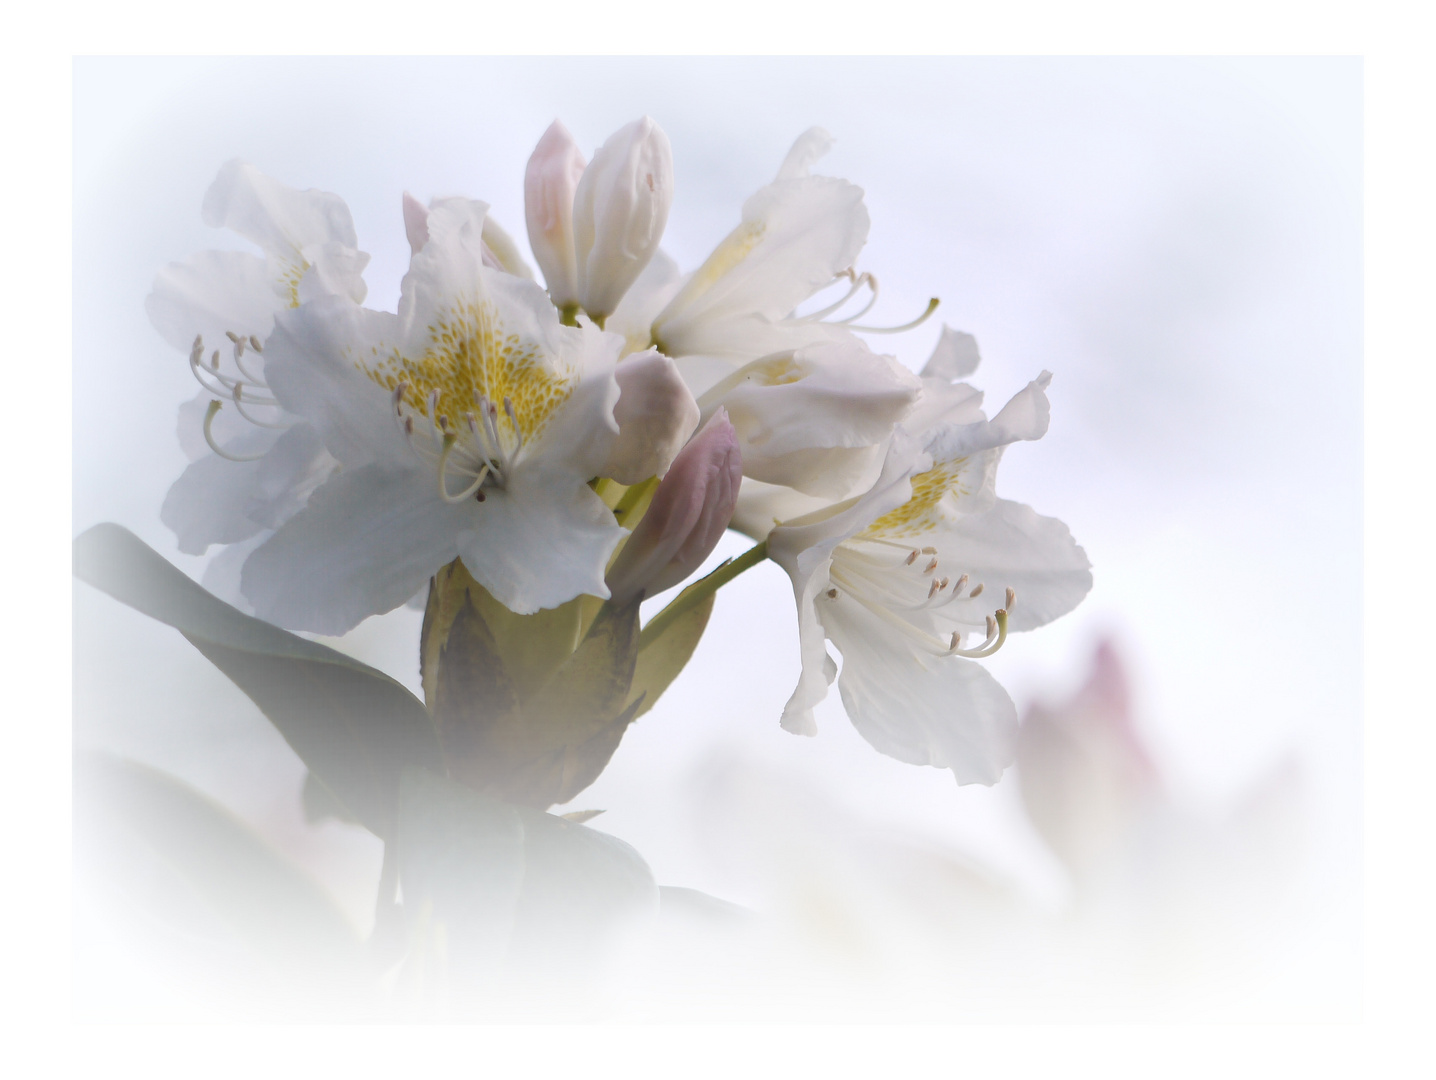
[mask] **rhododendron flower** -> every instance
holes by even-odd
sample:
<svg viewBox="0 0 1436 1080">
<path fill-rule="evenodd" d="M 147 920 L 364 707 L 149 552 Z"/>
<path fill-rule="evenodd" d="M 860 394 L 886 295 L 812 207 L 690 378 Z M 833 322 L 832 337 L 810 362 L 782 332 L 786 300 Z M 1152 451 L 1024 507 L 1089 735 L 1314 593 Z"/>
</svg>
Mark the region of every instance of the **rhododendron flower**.
<svg viewBox="0 0 1436 1080">
<path fill-rule="evenodd" d="M 785 522 L 767 532 L 767 553 L 790 574 L 798 605 L 802 676 L 782 716 L 785 729 L 814 735 L 813 710 L 838 672 L 824 645 L 830 639 L 844 656 L 839 688 L 851 721 L 878 750 L 904 761 L 950 769 L 959 782 L 994 783 L 1013 758 L 1016 712 L 1006 692 L 975 660 L 997 651 L 1009 631 L 1035 628 L 1074 608 L 1091 587 L 1089 563 L 1062 523 L 994 495 L 995 473 L 1003 448 L 1014 441 L 1040 438 L 1049 423 L 1045 373 L 1012 399 L 992 420 L 938 423 L 915 436 L 898 428 L 876 484 L 862 495 Z M 948 413 L 973 409 L 971 394 L 953 393 Z"/>
<path fill-rule="evenodd" d="M 191 464 L 169 490 L 160 517 L 176 534 L 181 551 L 200 555 L 212 544 L 231 545 L 211 562 L 205 583 L 236 600 L 238 566 L 253 548 L 299 509 L 336 464 L 311 426 L 279 405 L 267 386 L 265 346 L 277 314 L 312 298 L 335 296 L 352 305 L 363 301 L 366 289 L 360 274 L 369 257 L 359 250 L 349 210 L 336 194 L 290 189 L 238 160 L 226 163 L 205 196 L 202 213 L 207 225 L 226 227 L 262 248 L 263 256 L 239 251 L 205 251 L 160 270 L 145 306 L 152 322 L 170 344 L 184 351 L 203 391 L 180 409 L 179 436 Z"/>
<path fill-rule="evenodd" d="M 284 406 L 309 418 L 343 468 L 314 493 L 307 506 L 253 554 L 244 566 L 242 587 L 260 616 L 290 627 L 338 634 L 411 598 L 437 569 L 459 556 L 475 579 L 516 613 L 555 606 L 583 593 L 607 597 L 603 571 L 623 531 L 587 482 L 602 472 L 619 432 L 612 412 L 620 394 L 614 368 L 621 341 L 591 325 L 567 327 L 538 285 L 485 264 L 483 234 L 487 205 L 458 198 L 432 203 L 425 225 L 427 238 L 412 260 L 396 316 L 322 299 L 281 317 L 270 347 L 270 384 Z"/>
</svg>

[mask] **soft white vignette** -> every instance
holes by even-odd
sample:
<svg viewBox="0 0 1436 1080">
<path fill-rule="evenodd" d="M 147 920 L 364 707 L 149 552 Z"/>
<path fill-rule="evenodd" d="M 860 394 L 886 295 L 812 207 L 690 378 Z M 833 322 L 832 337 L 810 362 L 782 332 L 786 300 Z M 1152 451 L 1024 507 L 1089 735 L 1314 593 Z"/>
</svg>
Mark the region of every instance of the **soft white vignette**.
<svg viewBox="0 0 1436 1080">
<path fill-rule="evenodd" d="M 1424 698 L 1430 582 L 1409 575 L 1424 550 L 1423 511 L 1408 498 L 1425 479 L 1420 453 L 1431 366 L 1414 362 L 1427 335 L 1419 325 L 1432 284 L 1428 145 L 1410 136 L 1427 121 L 1433 75 L 1423 40 L 1402 17 L 1405 4 L 1301 6 L 1284 0 L 1245 0 L 1155 11 L 1106 2 L 1080 8 L 1038 3 L 925 15 L 916 41 L 914 11 L 892 4 L 861 19 L 811 20 L 805 12 L 761 4 L 774 32 L 755 39 L 742 17 L 703 28 L 706 47 L 899 51 L 935 43 L 977 51 L 1085 50 L 1091 52 L 1272 51 L 1357 52 L 1368 55 L 1368 389 L 1367 474 L 1367 612 L 1382 633 L 1382 649 L 1367 655 L 1367 1021 L 1350 1027 L 1044 1027 L 1035 1040 L 1008 1026 L 965 1028 L 963 1060 L 1016 1074 L 1040 1064 L 1100 1059 L 1115 1075 L 1147 1075 L 1157 1053 L 1172 1065 L 1169 1075 L 1268 1074 L 1277 1066 L 1342 1072 L 1408 1059 L 1415 1018 L 1424 1015 L 1430 987 L 1416 976 L 1433 943 L 1427 908 L 1429 870 L 1410 854 L 1424 839 L 1430 807 L 1431 728 L 1396 715 Z M 79 1043 L 65 1037 L 66 971 L 54 963 L 68 908 L 53 899 L 67 882 L 69 741 L 64 698 L 48 689 L 68 682 L 69 655 L 52 644 L 69 636 L 69 609 L 54 603 L 56 582 L 69 574 L 66 494 L 47 469 L 11 476 L 11 504 L 39 510 L 41 528 L 12 537 L 11 554 L 37 570 L 11 583 L 18 607 L 34 614 L 17 641 L 28 680 L 16 697 L 39 721 L 18 731 L 6 806 L 29 815 L 14 854 L 43 886 L 6 896 L 7 907 L 38 931 L 20 942 L 19 970 L 29 978 L 6 986 L 22 1036 L 12 1056 L 61 1044 L 70 1063 L 144 1054 L 154 1069 L 188 1069 L 198 1048 L 235 1075 L 273 1066 L 276 1052 L 299 1068 L 316 1064 L 421 1068 L 468 1048 L 469 1033 L 433 1031 L 421 1046 L 401 1031 L 169 1030 L 161 1041 L 148 1029 L 91 1030 Z M 278 5 L 257 4 L 255 20 L 236 23 L 226 9 L 187 12 L 184 20 L 154 18 L 171 5 L 142 3 L 77 20 L 66 8 L 27 9 L 9 43 L 16 56 L 0 75 L 22 107 L 5 116 L 14 149 L 32 164 L 0 175 L 12 207 L 68 200 L 70 57 L 71 51 L 271 47 Z M 899 1035 L 881 1028 L 724 1032 L 649 1028 L 639 1040 L 624 1031 L 595 1031 L 549 1044 L 548 1058 L 576 1064 L 620 1052 L 630 1061 L 653 1064 L 700 1042 L 710 1075 L 750 1062 L 757 1045 L 776 1071 L 827 1062 L 846 1071 L 950 1060 L 950 1034 L 908 1027 Z M 27 299 L 33 320 L 12 327 L 12 344 L 46 356 L 69 319 L 69 296 L 53 286 L 69 272 L 68 223 L 50 213 L 18 214 L 10 232 L 26 256 L 3 264 L 7 294 Z M 485 14 L 485 48 L 664 50 L 684 34 L 684 20 L 593 23 L 559 17 L 548 8 L 505 8 Z M 283 44 L 290 49 L 423 49 L 433 44 L 429 5 L 410 5 L 414 19 L 335 22 L 321 5 L 285 5 Z M 14 417 L 2 435 L 12 459 L 54 446 L 55 417 L 40 409 Z M 530 1029 L 490 1030 L 487 1055 L 529 1061 Z M 68 371 L 54 372 L 53 391 L 68 392 Z M 60 447 L 54 472 L 68 464 L 68 449 Z"/>
<path fill-rule="evenodd" d="M 173 407 L 191 392 L 188 373 L 146 324 L 141 303 L 161 263 L 229 240 L 198 222 L 198 201 L 220 162 L 239 154 L 286 182 L 338 191 L 354 210 L 374 305 L 392 306 L 406 258 L 398 192 L 481 196 L 504 226 L 521 234 L 521 166 L 539 131 L 556 114 L 590 147 L 630 116 L 651 111 L 674 141 L 678 193 L 665 246 L 689 267 L 733 224 L 741 200 L 768 177 L 794 134 L 816 121 L 839 137 L 822 169 L 864 185 L 875 225 L 861 264 L 883 280 L 882 314 L 900 322 L 936 293 L 947 322 L 977 334 L 985 359 L 974 380 L 999 402 L 1044 366 L 1053 370 L 1054 428 L 1043 442 L 1014 449 L 1003 462 L 1003 491 L 1067 521 L 1096 564 L 1097 587 L 1082 609 L 1048 629 L 1016 638 L 991 665 L 1019 701 L 1059 695 L 1081 678 L 1095 634 L 1114 630 L 1138 674 L 1139 716 L 1180 796 L 1214 814 L 1284 751 L 1300 755 L 1321 841 L 1313 886 L 1341 895 L 1357 859 L 1360 543 L 1359 68 L 1353 61 L 923 60 L 260 60 L 81 60 L 75 67 L 75 530 L 116 519 L 196 573 L 158 522 L 158 502 L 183 463 L 173 435 Z M 818 740 L 793 739 L 775 725 L 797 669 L 790 599 L 779 572 L 765 565 L 725 591 L 709 635 L 684 679 L 628 737 L 606 774 L 572 805 L 608 809 L 601 826 L 638 846 L 662 880 L 744 900 L 693 849 L 684 796 L 713 754 L 740 754 L 785 768 L 882 827 L 981 855 L 1038 890 L 1055 888 L 1053 867 L 1015 813 L 1014 787 L 957 790 L 946 774 L 881 759 L 852 732 L 834 695 L 821 712 Z M 175 634 L 77 586 L 76 738 L 156 762 L 215 794 L 301 858 L 316 859 L 361 926 L 378 844 L 329 825 L 316 838 L 295 827 L 293 803 L 302 769 L 249 704 Z M 413 684 L 417 614 L 399 612 L 361 627 L 344 646 Z M 936 336 L 937 322 L 887 343 L 919 367 Z M 835 102 L 832 86 L 864 88 Z"/>
</svg>

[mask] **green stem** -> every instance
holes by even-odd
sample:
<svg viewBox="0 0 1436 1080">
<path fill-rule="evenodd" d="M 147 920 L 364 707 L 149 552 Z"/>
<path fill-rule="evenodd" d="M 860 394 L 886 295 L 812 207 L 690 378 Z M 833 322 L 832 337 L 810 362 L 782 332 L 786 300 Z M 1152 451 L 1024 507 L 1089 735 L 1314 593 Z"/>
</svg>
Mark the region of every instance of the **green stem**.
<svg viewBox="0 0 1436 1080">
<path fill-rule="evenodd" d="M 763 561 L 767 556 L 767 544 L 765 539 L 737 558 L 723 563 L 708 575 L 681 592 L 678 597 L 663 609 L 644 626 L 639 636 L 639 647 L 640 651 L 659 637 L 670 624 L 704 600 L 718 589 L 748 569 Z"/>
</svg>

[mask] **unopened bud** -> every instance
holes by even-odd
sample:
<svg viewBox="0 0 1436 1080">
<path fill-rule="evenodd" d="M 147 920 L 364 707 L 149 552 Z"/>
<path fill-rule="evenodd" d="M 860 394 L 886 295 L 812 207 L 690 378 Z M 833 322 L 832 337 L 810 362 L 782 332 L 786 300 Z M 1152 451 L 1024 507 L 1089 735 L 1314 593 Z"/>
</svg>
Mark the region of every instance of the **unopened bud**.
<svg viewBox="0 0 1436 1080">
<path fill-rule="evenodd" d="M 704 562 L 727 527 L 733 513 L 742 476 L 736 433 L 724 410 L 720 407 L 701 431 L 681 450 L 655 493 L 650 506 L 608 574 L 607 583 L 615 603 L 622 604 L 639 594 L 653 595 L 681 582 Z"/>
<path fill-rule="evenodd" d="M 625 125 L 605 142 L 579 181 L 572 206 L 579 302 L 588 315 L 599 322 L 612 312 L 659 246 L 673 197 L 673 172 L 671 147 L 668 138 L 649 116 Z"/>
<path fill-rule="evenodd" d="M 620 430 L 601 474 L 624 484 L 635 484 L 654 476 L 663 476 L 698 424 L 700 417 L 698 406 L 671 359 L 651 350 L 622 360 L 614 373 L 621 392 L 613 413 Z"/>
<path fill-rule="evenodd" d="M 579 295 L 574 235 L 574 209 L 575 193 L 585 169 L 584 157 L 573 137 L 559 121 L 555 120 L 540 139 L 526 167 L 524 184 L 526 221 L 530 245 L 554 304 L 560 308 L 577 303 Z"/>
</svg>

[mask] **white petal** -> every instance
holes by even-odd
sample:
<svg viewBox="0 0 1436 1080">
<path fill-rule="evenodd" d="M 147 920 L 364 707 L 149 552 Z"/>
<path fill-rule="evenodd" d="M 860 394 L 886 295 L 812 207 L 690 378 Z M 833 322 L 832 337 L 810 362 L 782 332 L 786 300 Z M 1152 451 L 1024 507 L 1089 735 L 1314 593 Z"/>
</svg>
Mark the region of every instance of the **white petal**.
<svg viewBox="0 0 1436 1080">
<path fill-rule="evenodd" d="M 263 527 L 249 516 L 247 510 L 263 468 L 263 458 L 250 461 L 230 461 L 212 453 L 190 464 L 170 488 L 161 507 L 161 521 L 176 534 L 179 549 L 186 554 L 202 554 L 213 543 L 232 543 L 251 537 Z M 270 429 L 252 428 L 229 447 L 237 455 L 263 454 L 273 446 L 279 433 Z"/>
<path fill-rule="evenodd" d="M 435 571 L 458 556 L 456 538 L 472 519 L 475 504 L 452 505 L 441 502 L 434 487 L 417 481 L 413 470 L 389 470 L 371 466 L 337 473 L 314 493 L 308 504 L 253 553 L 244 565 L 240 584 L 259 617 L 288 628 L 334 635 L 345 633 L 369 615 L 386 612 L 406 602 Z"/>
<path fill-rule="evenodd" d="M 276 314 L 284 306 L 274 289 L 265 260 L 254 255 L 235 251 L 202 251 L 181 262 L 170 263 L 158 273 L 144 307 L 152 323 L 169 344 L 187 355 L 197 334 L 202 335 L 206 348 L 206 363 L 210 352 L 219 348 L 227 359 L 230 347 L 226 332 L 244 336 L 254 335 L 262 341 L 269 335 Z"/>
<path fill-rule="evenodd" d="M 992 420 L 962 425 L 951 425 L 938 429 L 930 438 L 928 449 L 936 461 L 948 461 L 977 452 L 1007 445 L 1015 441 L 1039 439 L 1047 432 L 1050 418 L 1050 406 L 1044 392 L 1051 379 L 1050 373 L 1044 372 L 1015 395 Z"/>
<path fill-rule="evenodd" d="M 890 357 L 878 356 L 854 338 L 817 345 L 753 361 L 704 393 L 699 403 L 706 416 L 721 404 L 727 410 L 739 437 L 745 475 L 768 483 L 783 484 L 808 494 L 841 498 L 876 478 L 884 441 L 920 397 L 920 381 Z"/>
<path fill-rule="evenodd" d="M 889 630 L 852 598 L 841 596 L 822 608 L 824 625 L 844 657 L 839 689 L 848 715 L 860 733 L 880 752 L 909 763 L 951 769 L 958 783 L 995 783 L 1014 758 L 1018 720 L 1013 702 L 999 683 L 978 663 L 951 656 L 935 657 L 892 646 L 884 639 Z"/>
<path fill-rule="evenodd" d="M 394 467 L 408 466 L 414 456 L 397 426 L 389 393 L 357 367 L 360 360 L 372 358 L 380 347 L 401 337 L 396 315 L 361 309 L 339 298 L 326 298 L 282 314 L 265 348 L 266 376 L 270 389 L 286 410 L 305 419 L 315 427 L 329 452 L 350 468 L 376 462 Z M 420 430 L 415 437 L 432 437 L 432 432 Z"/>
<path fill-rule="evenodd" d="M 604 577 L 609 558 L 625 533 L 601 499 L 584 482 L 575 482 L 570 474 L 534 470 L 516 476 L 506 490 L 494 490 L 467 520 L 468 527 L 457 538 L 458 551 L 470 573 L 507 607 L 523 615 L 558 606 L 581 594 L 608 598 Z"/>
<path fill-rule="evenodd" d="M 285 306 L 297 306 L 301 299 L 300 282 L 313 267 L 318 270 L 307 290 L 309 295 L 342 295 L 361 303 L 367 290 L 360 275 L 369 257 L 357 251 L 357 240 L 349 210 L 339 196 L 313 189 L 302 191 L 287 187 L 240 160 L 231 160 L 222 169 L 205 196 L 202 211 L 206 224 L 227 227 L 258 245 L 265 251 L 271 283 Z"/>
<path fill-rule="evenodd" d="M 201 584 L 210 593 L 246 614 L 254 615 L 253 607 L 242 592 L 240 583 L 243 565 L 253 551 L 273 535 L 272 530 L 264 529 L 245 540 L 225 546 L 213 555 L 206 566 L 201 578 Z"/>
<path fill-rule="evenodd" d="M 428 210 L 420 201 L 406 191 L 402 198 L 402 210 L 406 236 L 411 248 L 411 254 L 417 254 L 428 241 L 428 230 L 427 226 Z"/>
<path fill-rule="evenodd" d="M 767 538 L 775 526 L 783 522 L 818 510 L 830 504 L 831 500 L 805 495 L 791 488 L 770 484 L 744 477 L 730 527 L 756 541 Z"/>
<path fill-rule="evenodd" d="M 985 583 L 984 595 L 991 594 L 995 604 L 1008 586 L 1015 590 L 1018 597 L 1008 620 L 1012 631 L 1029 630 L 1047 623 L 1074 609 L 1092 588 L 1091 565 L 1083 549 L 1075 541 L 1066 525 L 1058 519 L 1042 516 L 1024 504 L 998 498 L 988 511 L 978 514 L 960 514 L 933 532 L 931 541 L 942 553 L 953 552 L 952 573 L 968 573 L 971 584 Z"/>
<path fill-rule="evenodd" d="M 222 169 L 205 196 L 202 211 L 204 223 L 216 227 L 224 226 L 257 244 L 268 253 L 299 253 L 306 247 L 336 241 L 351 248 L 358 247 L 350 211 L 339 196 L 313 189 L 302 191 L 286 187 L 241 160 L 230 160 Z"/>
<path fill-rule="evenodd" d="M 826 130 L 815 126 L 801 134 L 790 149 L 775 178 L 780 181 L 802 178 L 808 176 L 812 165 L 830 150 L 835 141 Z"/>
<path fill-rule="evenodd" d="M 921 372 L 922 376 L 938 378 L 951 382 L 970 375 L 978 368 L 980 358 L 976 340 L 973 335 L 952 329 L 944 323 L 940 337 L 933 352 Z"/>
<path fill-rule="evenodd" d="M 838 273 L 851 267 L 868 234 L 869 220 L 860 188 L 840 179 L 810 176 L 785 176 L 755 193 L 744 205 L 741 222 L 698 269 L 653 323 L 653 340 L 670 357 L 694 354 L 723 355 L 732 351 L 726 340 L 737 324 L 754 317 L 771 324 L 788 316 L 801 302 L 832 282 Z M 800 160 L 806 160 L 807 151 L 794 150 Z"/>
</svg>

